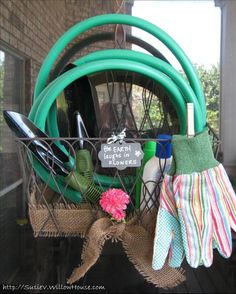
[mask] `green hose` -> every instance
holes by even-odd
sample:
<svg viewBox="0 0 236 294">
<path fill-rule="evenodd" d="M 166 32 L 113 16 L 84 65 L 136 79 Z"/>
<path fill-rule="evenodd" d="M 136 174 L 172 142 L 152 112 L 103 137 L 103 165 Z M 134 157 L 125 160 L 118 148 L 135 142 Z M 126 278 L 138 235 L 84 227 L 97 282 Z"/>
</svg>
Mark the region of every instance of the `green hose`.
<svg viewBox="0 0 236 294">
<path fill-rule="evenodd" d="M 154 36 L 167 46 L 170 50 L 175 56 L 181 65 L 189 81 L 191 86 L 197 97 L 204 116 L 206 116 L 206 109 L 205 100 L 201 84 L 197 75 L 196 71 L 193 66 L 190 60 L 176 42 L 167 34 L 162 30 L 153 24 L 140 18 L 128 15 L 122 14 L 106 14 L 93 17 L 85 20 L 75 25 L 69 29 L 66 33 L 61 36 L 51 49 L 44 61 L 40 70 L 36 83 L 34 94 L 34 100 L 36 100 L 41 91 L 45 88 L 51 70 L 57 58 L 62 52 L 69 43 L 75 38 L 81 34 L 94 27 L 109 24 L 124 24 L 140 28 Z"/>
<path fill-rule="evenodd" d="M 165 62 L 156 58 L 149 56 L 145 54 L 129 50 L 105 50 L 101 51 L 98 51 L 90 54 L 74 62 L 75 65 L 80 66 L 91 61 L 95 61 L 102 60 L 106 57 L 106 59 L 113 58 L 119 58 L 123 59 L 125 55 L 125 59 L 130 60 L 137 61 L 151 66 L 156 69 L 161 71 L 172 79 L 180 89 L 181 93 L 182 92 L 186 102 L 190 102 L 194 103 L 195 107 L 195 125 L 202 119 L 202 128 L 204 128 L 206 124 L 206 120 L 204 119 L 198 102 L 194 93 L 191 88 L 184 79 L 179 72 L 178 72 L 172 67 Z M 53 130 L 52 132 L 54 137 L 59 137 L 59 133 L 56 127 L 55 130 L 55 124 L 57 123 L 56 116 L 56 110 L 55 106 L 52 106 L 51 110 L 48 117 L 49 130 Z M 35 102 L 37 108 L 41 100 L 40 98 Z M 41 97 L 45 95 L 45 91 L 43 94 Z"/>
<path fill-rule="evenodd" d="M 123 59 L 125 55 L 125 59 L 130 60 L 137 61 L 151 66 L 161 71 L 171 78 L 176 84 L 180 89 L 184 96 L 186 102 L 190 102 L 194 103 L 195 107 L 195 125 L 202 119 L 202 124 L 201 128 L 204 128 L 206 123 L 205 119 L 202 118 L 203 116 L 199 105 L 195 95 L 191 88 L 180 74 L 172 67 L 166 63 L 159 59 L 145 54 L 133 51 L 127 50 L 104 50 L 92 53 L 74 62 L 75 65 L 79 66 L 83 64 L 91 61 L 95 61 L 112 58 L 119 58 Z M 55 104 L 50 110 L 48 118 L 49 130 L 51 130 L 50 135 L 54 137 L 59 137 L 59 131 L 55 126 L 57 123 L 56 113 L 56 109 Z M 34 105 L 34 109 L 37 109 L 42 97 L 46 94 L 44 90 L 41 96 L 35 101 Z M 35 115 L 34 110 L 31 111 L 30 118 L 31 118 Z M 50 84 L 53 85 L 54 81 Z"/>
<path fill-rule="evenodd" d="M 172 66 L 158 58 L 143 53 L 130 50 L 120 49 L 110 49 L 106 50 L 96 51 L 85 56 L 84 56 L 77 60 L 73 62 L 76 66 L 80 66 L 86 63 L 94 61 L 110 59 L 124 59 L 132 61 L 136 61 L 147 65 L 152 67 L 157 70 L 165 74 L 178 86 L 184 97 L 186 102 L 190 102 L 194 103 L 195 109 L 194 107 L 195 113 L 195 124 L 197 124 L 197 121 L 202 121 L 202 128 L 206 127 L 206 119 L 195 94 L 190 86 L 179 72 L 172 67 Z"/>
<path fill-rule="evenodd" d="M 45 130 L 46 120 L 48 118 L 48 128 L 50 137 L 60 137 L 59 132 L 57 127 L 56 98 L 65 87 L 75 80 L 83 76 L 107 70 L 127 70 L 139 73 L 153 79 L 164 87 L 170 96 L 170 99 L 176 110 L 180 126 L 180 133 L 186 134 L 186 102 L 193 102 L 195 107 L 195 131 L 200 133 L 206 124 L 206 108 L 205 101 L 201 85 L 194 68 L 187 56 L 173 39 L 158 27 L 142 19 L 128 15 L 108 14 L 90 18 L 74 26 L 70 29 L 57 41 L 48 54 L 40 70 L 36 83 L 34 95 L 34 102 L 29 117 L 40 129 Z M 54 63 L 65 47 L 76 37 L 80 34 L 90 29 L 105 24 L 126 24 L 140 28 L 150 33 L 165 44 L 172 52 L 180 63 L 189 81 L 190 86 L 177 71 L 163 61 L 148 55 L 128 50 L 105 50 L 93 53 L 86 56 L 75 62 L 78 67 L 70 70 L 56 79 L 46 87 L 45 86 Z M 33 165 L 36 172 L 51 188 L 58 192 L 62 191 L 66 197 L 75 202 L 81 202 L 81 195 L 76 190 L 85 193 L 89 186 L 82 176 L 78 186 L 78 176 L 72 176 L 73 180 L 66 180 L 75 190 L 69 187 L 65 187 L 64 180 L 59 178 L 55 181 L 45 169 L 41 165 L 38 161 L 34 160 Z M 91 194 L 96 199 L 101 191 L 98 187 L 93 186 Z M 59 147 L 69 156 L 67 150 L 58 142 Z"/>
<path fill-rule="evenodd" d="M 78 68 L 74 68 L 67 72 L 57 78 L 51 87 L 49 84 L 48 90 L 37 107 L 35 117 L 33 118 L 34 122 L 41 130 L 45 131 L 45 125 L 47 116 L 52 105 L 55 101 L 57 97 L 63 89 L 75 80 L 85 75 L 89 75 L 89 74 L 113 69 L 114 70 L 128 70 L 142 74 L 154 80 L 162 85 L 170 95 L 170 99 L 174 106 L 176 110 L 180 125 L 180 130 L 181 134 L 186 134 L 186 105 L 182 95 L 177 86 L 168 78 L 162 73 L 150 67 L 140 63 L 136 62 L 119 59 L 120 60 L 115 59 L 111 60 L 107 60 L 87 63 Z M 196 130 L 197 132 L 202 130 L 202 126 L 197 119 Z M 49 132 L 50 136 L 54 137 L 54 131 L 58 126 L 54 126 Z M 32 108 L 32 112 L 35 112 L 35 103 Z M 32 120 L 32 116 L 30 115 L 30 116 Z"/>
<path fill-rule="evenodd" d="M 163 74 L 145 65 L 130 61 L 120 59 L 118 60 L 107 60 L 87 63 L 81 66 L 82 67 L 72 69 L 59 77 L 42 92 L 44 96 L 40 102 L 33 105 L 30 115 L 30 117 L 43 132 L 45 129 L 46 119 L 51 107 L 59 94 L 68 84 L 82 76 L 104 70 L 115 69 L 120 70 L 125 68 L 129 70 L 143 74 L 155 80 L 163 85 L 169 93 L 178 115 L 182 134 L 186 132 L 186 111 L 185 102 L 177 86 L 168 78 Z M 44 181 L 48 179 L 48 172 L 40 166 L 40 162 L 34 161 L 33 165 L 36 172 Z M 71 200 L 77 202 L 81 201 L 81 195 L 74 190 L 71 197 L 72 188 L 68 187 L 64 191 L 64 195 Z M 47 184 L 54 190 L 58 191 L 56 184 L 54 179 L 50 178 Z M 79 195 L 77 201 L 75 199 L 75 195 Z M 34 117 L 32 117 L 32 113 L 36 113 Z M 55 137 L 51 133 L 50 136 Z"/>
</svg>

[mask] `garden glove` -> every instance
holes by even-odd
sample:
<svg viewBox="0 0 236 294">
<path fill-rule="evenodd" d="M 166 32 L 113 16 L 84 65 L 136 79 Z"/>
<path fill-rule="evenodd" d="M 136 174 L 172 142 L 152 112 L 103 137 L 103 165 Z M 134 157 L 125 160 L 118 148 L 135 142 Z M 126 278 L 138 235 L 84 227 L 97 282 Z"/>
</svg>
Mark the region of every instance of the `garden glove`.
<svg viewBox="0 0 236 294">
<path fill-rule="evenodd" d="M 216 247 L 221 255 L 225 257 L 230 257 L 232 250 L 232 240 L 230 226 L 234 223 L 235 217 L 235 194 L 222 165 L 214 158 L 210 140 L 207 130 L 206 130 L 192 138 L 186 136 L 180 135 L 173 136 L 172 144 L 173 146 L 173 156 L 175 160 L 176 168 L 173 184 L 173 190 L 180 223 L 184 249 L 187 261 L 191 266 L 195 268 L 202 264 L 208 267 L 212 264 L 213 258 L 213 247 Z"/>
<path fill-rule="evenodd" d="M 180 223 L 179 223 L 177 211 L 174 199 L 173 190 L 172 184 L 173 178 L 170 174 L 172 174 L 174 169 L 174 162 L 172 159 L 172 164 L 171 171 L 165 175 L 163 181 L 160 194 L 160 204 L 157 217 L 155 234 L 153 252 L 152 268 L 155 270 L 160 270 L 163 266 L 168 255 L 168 262 L 171 267 L 180 267 L 183 260 L 184 254 L 184 250 L 181 237 Z"/>
<path fill-rule="evenodd" d="M 180 225 L 178 218 L 178 214 L 176 206 L 174 199 L 173 186 L 173 176 L 165 175 L 163 182 L 162 187 L 160 194 L 160 209 L 158 214 L 154 244 L 153 265 L 153 269 L 158 270 L 162 268 L 165 262 L 166 258 L 168 258 L 169 264 L 172 267 L 178 267 L 181 265 L 184 255 L 184 250 L 182 240 Z M 213 231 L 213 239 L 212 244 L 213 248 L 217 248 L 220 253 L 220 247 L 216 245 L 218 245 L 217 235 Z M 169 203 L 172 205 L 165 205 Z M 224 256 L 223 252 L 220 254 Z M 166 229 L 170 227 L 170 230 Z M 215 243 L 214 239 L 217 240 Z"/>
<path fill-rule="evenodd" d="M 221 255 L 226 258 L 230 256 L 232 252 L 232 247 L 231 228 L 236 232 L 236 196 L 228 177 L 224 168 L 222 164 L 219 164 L 216 168 L 211 169 L 210 173 L 206 173 L 207 182 L 209 186 L 210 190 L 213 220 L 214 229 L 213 234 L 214 238 L 213 243 L 218 250 Z"/>
</svg>

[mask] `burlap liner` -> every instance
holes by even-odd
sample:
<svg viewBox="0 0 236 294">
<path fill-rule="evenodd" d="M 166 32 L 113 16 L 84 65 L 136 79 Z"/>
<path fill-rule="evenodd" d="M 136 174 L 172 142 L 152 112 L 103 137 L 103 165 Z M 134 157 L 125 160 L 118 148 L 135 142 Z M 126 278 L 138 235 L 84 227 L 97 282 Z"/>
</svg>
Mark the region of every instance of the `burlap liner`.
<svg viewBox="0 0 236 294">
<path fill-rule="evenodd" d="M 30 220 L 34 233 L 35 237 L 85 237 L 86 233 L 91 225 L 96 220 L 96 216 L 100 215 L 95 211 L 91 210 L 90 208 L 71 204 L 64 204 L 60 203 L 62 204 L 49 205 L 46 207 L 43 205 L 39 205 L 29 204 L 29 216 Z"/>
<path fill-rule="evenodd" d="M 102 215 L 98 212 L 93 210 L 87 205 L 62 204 L 48 205 L 46 206 L 29 203 L 29 215 L 35 236 L 76 236 L 85 237 L 85 240 L 82 252 L 82 264 L 74 270 L 71 276 L 68 280 L 68 283 L 71 284 L 77 281 L 84 276 L 89 269 L 95 264 L 101 254 L 104 243 L 108 239 L 121 241 L 128 258 L 142 276 L 149 282 L 153 283 L 156 287 L 163 288 L 171 288 L 176 286 L 185 280 L 183 269 L 175 269 L 171 268 L 166 264 L 160 271 L 154 271 L 151 266 L 152 260 L 153 240 L 156 212 L 146 214 L 141 223 L 138 217 L 134 216 L 129 219 L 126 224 L 113 222 L 109 217 Z"/>
</svg>

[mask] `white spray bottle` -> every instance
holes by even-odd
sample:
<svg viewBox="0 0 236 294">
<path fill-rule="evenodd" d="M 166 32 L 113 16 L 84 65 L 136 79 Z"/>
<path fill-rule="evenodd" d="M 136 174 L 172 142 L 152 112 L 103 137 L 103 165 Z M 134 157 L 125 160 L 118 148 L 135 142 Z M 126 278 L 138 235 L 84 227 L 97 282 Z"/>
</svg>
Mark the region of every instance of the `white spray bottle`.
<svg viewBox="0 0 236 294">
<path fill-rule="evenodd" d="M 158 206 L 158 196 L 160 191 L 160 187 L 159 182 L 161 178 L 170 168 L 172 160 L 172 152 L 171 135 L 161 134 L 157 136 L 156 154 L 145 164 L 143 172 L 143 180 L 141 189 L 140 206 L 140 211 L 149 210 L 149 211 L 153 208 Z"/>
</svg>

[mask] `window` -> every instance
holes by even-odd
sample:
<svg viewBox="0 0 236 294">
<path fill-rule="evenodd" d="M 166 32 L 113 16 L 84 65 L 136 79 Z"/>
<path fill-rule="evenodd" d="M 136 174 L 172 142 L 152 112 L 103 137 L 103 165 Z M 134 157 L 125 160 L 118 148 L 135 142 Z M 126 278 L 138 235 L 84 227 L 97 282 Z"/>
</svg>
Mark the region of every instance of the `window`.
<svg viewBox="0 0 236 294">
<path fill-rule="evenodd" d="M 16 221 L 20 214 L 23 201 L 22 184 L 20 169 L 18 162 L 17 149 L 15 138 L 11 131 L 6 124 L 3 117 L 3 110 L 13 110 L 19 112 L 23 112 L 24 100 L 24 60 L 7 49 L 0 47 L 0 174 L 1 172 L 0 181 L 0 240 L 0 258 L 1 262 L 0 269 L 0 281 L 10 281 L 9 279 L 14 273 L 14 272 L 18 267 L 20 255 L 19 252 L 20 235 L 19 234 L 20 230 Z"/>
<path fill-rule="evenodd" d="M 19 167 L 16 165 L 17 161 L 16 145 L 14 136 L 6 124 L 3 117 L 3 110 L 7 110 L 22 111 L 23 105 L 23 95 L 24 89 L 23 85 L 24 67 L 24 60 L 0 48 L 0 149 L 1 171 L 0 191 L 10 185 L 19 180 L 20 176 L 19 171 Z"/>
</svg>

